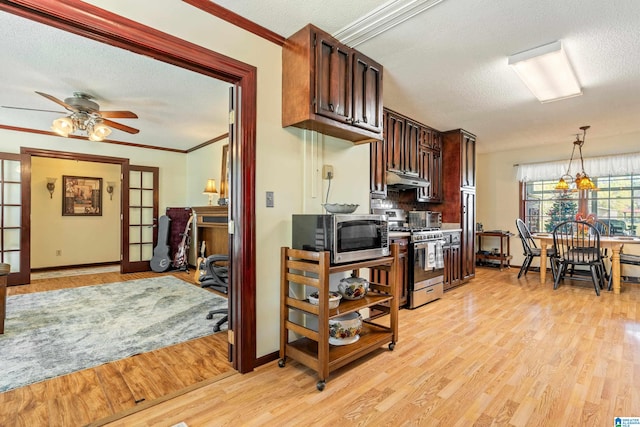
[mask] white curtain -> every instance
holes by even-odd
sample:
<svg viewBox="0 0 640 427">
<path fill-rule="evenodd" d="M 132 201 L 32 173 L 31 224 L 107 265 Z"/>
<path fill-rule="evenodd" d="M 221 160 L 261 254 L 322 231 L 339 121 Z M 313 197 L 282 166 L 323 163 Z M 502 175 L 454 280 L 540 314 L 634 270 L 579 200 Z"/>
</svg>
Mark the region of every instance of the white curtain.
<svg viewBox="0 0 640 427">
<path fill-rule="evenodd" d="M 640 153 L 625 154 L 588 158 L 584 158 L 584 169 L 587 174 L 593 178 L 598 177 L 624 175 L 633 173 L 636 174 L 640 173 Z M 567 168 L 569 164 L 569 160 L 551 162 L 527 164 L 521 164 L 517 166 L 517 180 L 524 182 L 529 181 L 552 180 L 557 180 L 563 175 L 567 173 Z M 580 172 L 582 168 L 579 156 L 576 154 L 571 165 L 570 175 L 575 177 L 576 173 Z"/>
</svg>

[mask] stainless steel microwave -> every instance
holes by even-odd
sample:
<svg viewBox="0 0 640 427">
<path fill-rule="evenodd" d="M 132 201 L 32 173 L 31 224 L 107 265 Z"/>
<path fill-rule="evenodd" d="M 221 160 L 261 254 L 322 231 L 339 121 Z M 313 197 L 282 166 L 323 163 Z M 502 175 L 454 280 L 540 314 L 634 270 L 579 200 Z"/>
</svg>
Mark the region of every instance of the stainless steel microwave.
<svg viewBox="0 0 640 427">
<path fill-rule="evenodd" d="M 313 251 L 330 251 L 331 264 L 337 264 L 372 259 L 389 255 L 388 220 L 387 215 L 373 214 L 301 214 L 292 216 L 292 248 Z"/>
</svg>

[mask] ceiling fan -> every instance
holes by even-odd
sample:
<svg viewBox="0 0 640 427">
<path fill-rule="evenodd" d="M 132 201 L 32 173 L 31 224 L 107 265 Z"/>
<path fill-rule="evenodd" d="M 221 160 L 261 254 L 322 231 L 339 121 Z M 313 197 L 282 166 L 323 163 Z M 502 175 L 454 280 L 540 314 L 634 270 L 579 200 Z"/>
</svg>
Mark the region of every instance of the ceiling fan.
<svg viewBox="0 0 640 427">
<path fill-rule="evenodd" d="M 100 141 L 107 137 L 111 132 L 110 127 L 132 134 L 138 134 L 139 130 L 111 120 L 109 118 L 130 118 L 134 119 L 139 117 L 134 113 L 129 111 L 108 111 L 100 110 L 99 104 L 93 101 L 94 97 L 84 92 L 74 92 L 72 97 L 65 98 L 63 101 L 51 95 L 38 91 L 34 91 L 38 94 L 54 102 L 63 107 L 72 113 L 67 116 L 54 120 L 52 130 L 61 135 L 66 137 L 77 130 L 86 132 L 90 140 Z M 18 107 L 2 106 L 5 108 L 20 109 L 34 111 L 57 112 L 58 111 Z M 67 113 L 60 112 L 62 115 Z"/>
</svg>

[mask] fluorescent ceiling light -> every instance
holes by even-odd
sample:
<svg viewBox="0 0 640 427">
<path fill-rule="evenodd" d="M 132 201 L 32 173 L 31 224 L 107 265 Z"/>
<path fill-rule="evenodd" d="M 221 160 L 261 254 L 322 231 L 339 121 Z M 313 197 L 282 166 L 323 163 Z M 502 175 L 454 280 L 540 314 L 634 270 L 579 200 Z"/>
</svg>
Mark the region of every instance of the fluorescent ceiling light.
<svg viewBox="0 0 640 427">
<path fill-rule="evenodd" d="M 390 0 L 361 18 L 334 33 L 333 36 L 341 42 L 351 47 L 354 47 L 384 32 L 439 3 L 444 0 Z"/>
<path fill-rule="evenodd" d="M 554 101 L 582 95 L 582 91 L 560 41 L 552 43 L 513 55 L 508 57 L 508 62 L 531 91 L 542 103 Z"/>
</svg>

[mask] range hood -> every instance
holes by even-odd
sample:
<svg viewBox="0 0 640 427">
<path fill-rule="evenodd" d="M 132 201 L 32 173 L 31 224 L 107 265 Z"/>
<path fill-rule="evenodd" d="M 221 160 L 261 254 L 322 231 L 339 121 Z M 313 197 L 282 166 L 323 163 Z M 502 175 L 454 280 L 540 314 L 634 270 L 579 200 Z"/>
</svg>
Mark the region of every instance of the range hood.
<svg viewBox="0 0 640 427">
<path fill-rule="evenodd" d="M 387 171 L 386 176 L 387 185 L 392 187 L 395 189 L 405 189 L 428 188 L 430 184 L 430 182 L 424 179 L 414 175 L 411 175 L 397 171 Z"/>
</svg>

